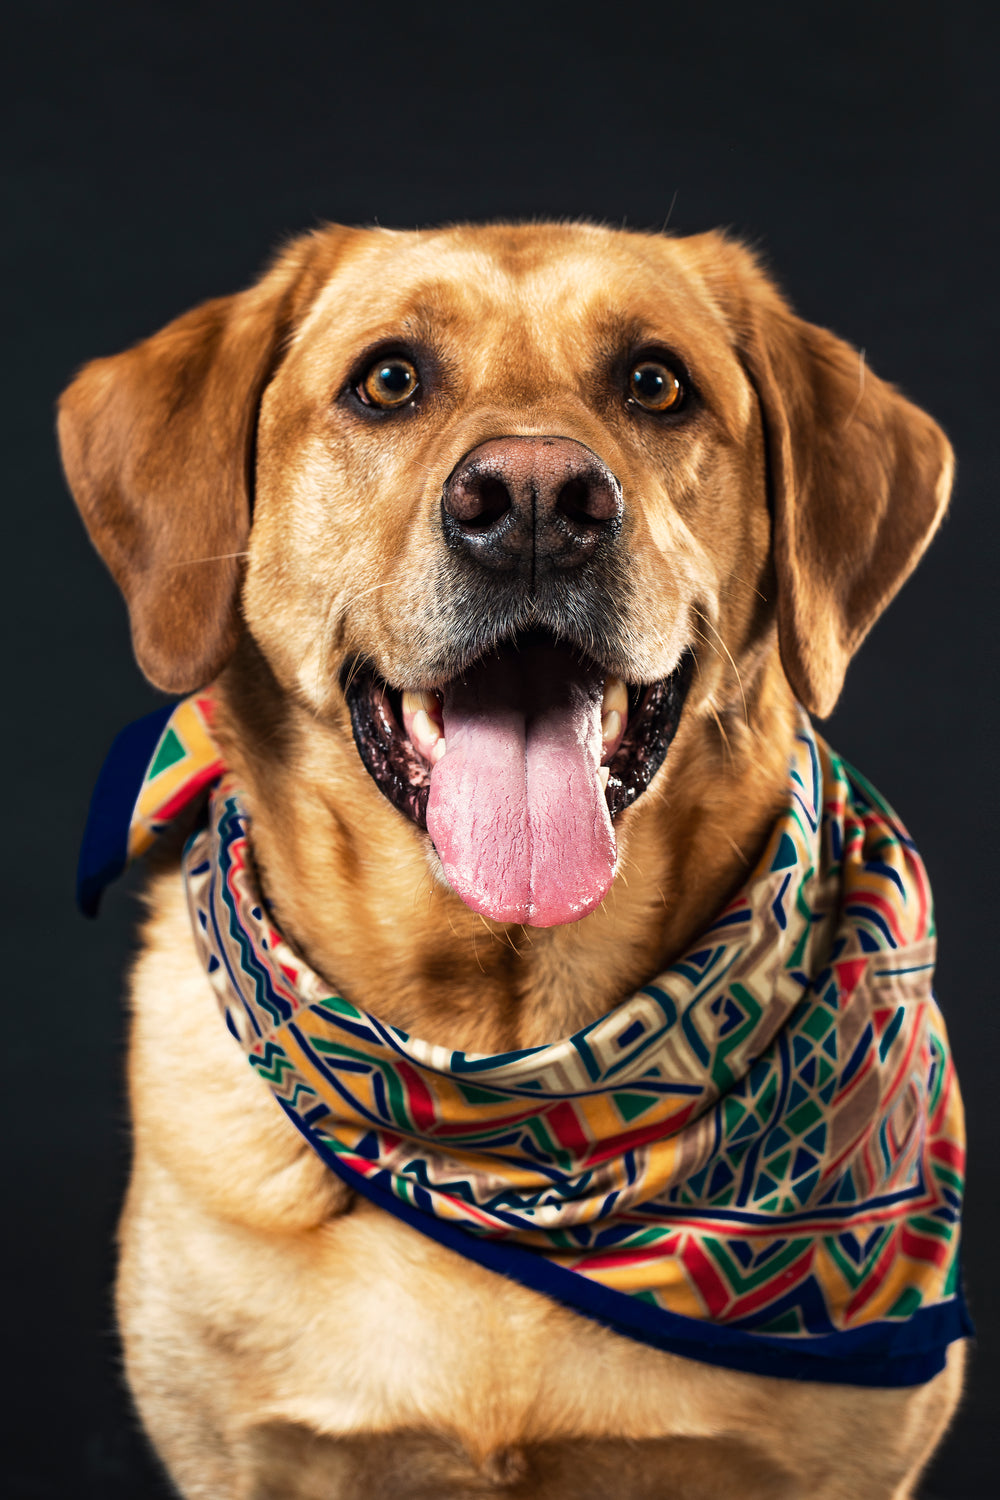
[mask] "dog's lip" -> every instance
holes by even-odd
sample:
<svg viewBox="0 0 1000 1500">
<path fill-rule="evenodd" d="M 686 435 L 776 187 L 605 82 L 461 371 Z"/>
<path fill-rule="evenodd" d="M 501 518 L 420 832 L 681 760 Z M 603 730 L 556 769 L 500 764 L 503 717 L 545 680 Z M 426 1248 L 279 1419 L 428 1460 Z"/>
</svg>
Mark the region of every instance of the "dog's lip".
<svg viewBox="0 0 1000 1500">
<path fill-rule="evenodd" d="M 363 764 L 385 797 L 419 827 L 425 829 L 432 762 L 414 746 L 404 727 L 403 694 L 415 689 L 393 686 L 364 657 L 354 655 L 345 660 L 339 678 L 350 711 L 355 744 Z M 616 748 L 604 761 L 607 771 L 606 797 L 612 820 L 638 799 L 661 766 L 678 727 L 690 683 L 695 659 L 692 647 L 684 650 L 672 672 L 651 683 L 626 683 L 628 702 L 627 720 Z M 516 651 L 537 637 L 521 637 L 498 648 Z M 484 650 L 453 676 L 466 675 L 487 655 Z M 441 697 L 447 681 L 421 691 Z M 615 675 L 598 666 L 606 680 Z"/>
</svg>

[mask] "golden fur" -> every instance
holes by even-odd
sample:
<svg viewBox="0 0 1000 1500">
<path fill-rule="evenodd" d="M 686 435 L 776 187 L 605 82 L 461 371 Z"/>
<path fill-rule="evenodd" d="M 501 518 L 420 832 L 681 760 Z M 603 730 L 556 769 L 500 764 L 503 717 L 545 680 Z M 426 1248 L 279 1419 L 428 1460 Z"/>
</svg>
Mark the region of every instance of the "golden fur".
<svg viewBox="0 0 1000 1500">
<path fill-rule="evenodd" d="M 711 918 L 754 860 L 781 800 L 797 697 L 820 715 L 833 708 L 849 657 L 927 545 L 948 498 L 952 455 L 937 425 L 865 369 L 854 350 L 794 316 L 746 250 L 714 233 L 683 240 L 576 225 L 401 232 L 330 229 L 296 240 L 254 288 L 196 309 L 132 351 L 87 366 L 63 398 L 59 427 L 68 477 L 91 532 L 128 599 L 138 660 L 155 684 L 179 692 L 218 679 L 220 745 L 248 792 L 255 856 L 287 937 L 346 995 L 397 1026 L 454 1047 L 488 1052 L 550 1041 L 594 1019 L 667 964 Z M 542 1496 L 798 1497 L 905 1500 L 959 1399 L 961 1348 L 929 1386 L 894 1391 L 811 1385 L 745 1375 L 676 1358 L 615 1335 L 465 1261 L 352 1196 L 295 1135 L 226 1033 L 192 945 L 175 853 L 165 852 L 151 879 L 144 945 L 133 975 L 130 1074 L 136 1161 L 122 1225 L 118 1304 L 131 1385 L 148 1432 L 185 1497 Z M 472 914 L 438 877 L 428 839 L 385 800 L 358 760 L 339 677 L 345 661 L 361 652 L 396 686 L 433 687 L 448 649 L 437 508 L 445 478 L 476 444 L 506 434 L 569 436 L 596 452 L 622 482 L 631 586 L 611 670 L 633 682 L 661 678 L 689 646 L 698 666 L 676 739 L 651 788 L 618 819 L 620 870 L 603 906 L 574 925 L 508 929 Z M 365 354 L 391 340 L 430 349 L 438 376 L 419 413 L 371 423 L 344 397 Z M 613 374 L 622 349 L 664 344 L 685 361 L 701 397 L 690 419 L 667 427 L 629 412 Z"/>
</svg>

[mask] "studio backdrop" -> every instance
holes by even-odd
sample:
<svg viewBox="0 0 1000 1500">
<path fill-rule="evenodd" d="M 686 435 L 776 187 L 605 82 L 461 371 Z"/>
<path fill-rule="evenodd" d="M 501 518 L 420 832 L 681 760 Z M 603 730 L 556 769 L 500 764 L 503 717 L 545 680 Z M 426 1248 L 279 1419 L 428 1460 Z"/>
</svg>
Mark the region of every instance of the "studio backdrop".
<svg viewBox="0 0 1000 1500">
<path fill-rule="evenodd" d="M 260 7 L 189 0 L 37 0 L 11 23 L 4 86 L 5 493 L 6 849 L 3 901 L 6 955 L 4 1319 L 9 1356 L 0 1486 L 10 1496 L 147 1500 L 166 1492 L 126 1397 L 111 1309 L 114 1235 L 129 1155 L 123 1084 L 123 989 L 141 880 L 112 894 L 97 925 L 73 912 L 73 865 L 90 789 L 105 750 L 120 725 L 162 702 L 133 664 L 123 603 L 85 537 L 60 476 L 53 432 L 54 399 L 83 360 L 123 349 L 198 301 L 245 286 L 288 235 L 327 220 L 406 227 L 469 219 L 580 217 L 682 234 L 722 225 L 757 248 L 799 312 L 863 349 L 865 363 L 938 418 L 955 444 L 959 467 L 952 511 L 925 561 L 861 650 L 826 734 L 892 801 L 916 838 L 935 885 L 940 943 L 938 990 L 965 1091 L 971 1145 L 965 1259 L 969 1304 L 979 1332 L 964 1406 L 924 1488 L 940 1500 L 992 1497 L 996 1389 L 999 1110 L 993 1062 L 1000 1049 L 994 996 L 997 470 L 996 8 L 913 4 L 633 6 L 280 3 Z"/>
</svg>

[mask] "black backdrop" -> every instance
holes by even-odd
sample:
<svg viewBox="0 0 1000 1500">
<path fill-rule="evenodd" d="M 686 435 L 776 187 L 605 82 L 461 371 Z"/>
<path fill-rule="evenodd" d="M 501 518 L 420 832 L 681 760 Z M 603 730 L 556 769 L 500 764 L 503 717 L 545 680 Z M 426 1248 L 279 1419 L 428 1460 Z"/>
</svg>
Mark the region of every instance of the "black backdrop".
<svg viewBox="0 0 1000 1500">
<path fill-rule="evenodd" d="M 925 1493 L 962 1500 L 986 1496 L 991 1404 L 998 1382 L 996 1277 L 998 1116 L 991 906 L 997 668 L 989 611 L 996 556 L 996 120 L 997 8 L 983 4 L 745 4 L 509 5 L 279 3 L 257 11 L 244 4 L 35 0 L 5 36 L 9 159 L 2 240 L 6 313 L 4 629 L 7 717 L 2 906 L 8 974 L 4 999 L 5 1329 L 11 1336 L 0 1488 L 16 1497 L 95 1496 L 115 1500 L 164 1494 L 120 1384 L 109 1296 L 113 1230 L 129 1151 L 122 1099 L 121 974 L 130 948 L 134 898 L 116 893 L 96 927 L 71 910 L 71 867 L 89 788 L 113 732 L 157 701 L 131 661 L 123 607 L 76 521 L 60 480 L 52 433 L 52 401 L 79 361 L 124 347 L 196 301 L 246 284 L 282 236 L 327 218 L 405 226 L 462 218 L 582 215 L 688 232 L 726 223 L 763 248 L 801 313 L 863 346 L 870 364 L 938 416 L 954 439 L 961 463 L 954 509 L 930 555 L 855 662 L 829 736 L 899 807 L 924 852 L 935 884 L 941 934 L 940 989 L 965 1087 L 973 1148 L 965 1266 L 980 1337 L 966 1403 Z"/>
</svg>

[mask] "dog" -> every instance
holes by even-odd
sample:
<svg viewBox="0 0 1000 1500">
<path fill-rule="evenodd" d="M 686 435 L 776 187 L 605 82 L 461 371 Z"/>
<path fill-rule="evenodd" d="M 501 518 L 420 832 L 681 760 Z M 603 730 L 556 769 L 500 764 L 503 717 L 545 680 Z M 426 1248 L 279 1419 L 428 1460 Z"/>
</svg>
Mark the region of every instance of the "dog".
<svg viewBox="0 0 1000 1500">
<path fill-rule="evenodd" d="M 252 860 L 274 924 L 316 975 L 400 1034 L 468 1054 L 519 1054 L 590 1027 L 687 951 L 739 891 L 782 810 L 800 712 L 830 713 L 853 652 L 923 553 L 948 503 L 953 456 L 940 427 L 872 373 L 851 347 L 796 317 L 750 251 L 718 232 L 680 238 L 579 224 L 494 225 L 407 232 L 329 227 L 293 240 L 251 289 L 201 305 L 128 352 L 87 365 L 62 397 L 59 429 L 66 475 L 87 527 L 127 600 L 137 661 L 153 685 L 175 695 L 212 686 L 212 739 L 250 809 Z M 767 1374 L 653 1346 L 423 1234 L 335 1171 L 289 1124 L 220 1022 L 194 938 L 179 868 L 182 841 L 168 834 L 152 857 L 142 947 L 132 975 L 129 1075 L 135 1160 L 122 1222 L 117 1304 L 130 1386 L 149 1437 L 185 1497 L 564 1496 L 908 1497 L 960 1399 L 962 1341 L 928 1380 L 885 1386 Z"/>
</svg>

